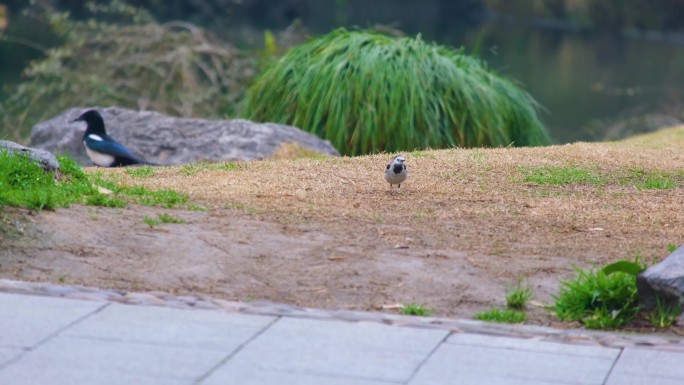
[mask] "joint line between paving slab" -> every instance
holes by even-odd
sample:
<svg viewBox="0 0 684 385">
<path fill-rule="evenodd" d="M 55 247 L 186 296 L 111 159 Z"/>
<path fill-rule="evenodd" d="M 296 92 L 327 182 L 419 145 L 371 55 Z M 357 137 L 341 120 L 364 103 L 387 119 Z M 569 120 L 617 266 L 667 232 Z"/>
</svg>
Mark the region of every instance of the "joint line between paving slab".
<svg viewBox="0 0 684 385">
<path fill-rule="evenodd" d="M 419 371 L 432 356 L 436 351 L 440 347 L 445 344 L 447 340 L 454 332 L 449 332 L 443 339 L 439 341 L 439 342 L 427 355 L 419 364 L 412 373 L 404 384 L 410 384 Z"/>
<path fill-rule="evenodd" d="M 332 373 L 328 371 L 303 370 L 295 373 L 304 376 L 310 376 L 319 378 L 340 379 L 346 379 L 350 380 L 363 381 L 376 382 L 380 381 L 381 384 L 400 384 L 404 385 L 406 383 L 401 380 L 390 379 L 380 378 L 372 376 L 349 375 L 342 373 Z M 293 371 L 286 369 L 268 368 L 274 372 L 285 373 L 293 373 Z"/>
<path fill-rule="evenodd" d="M 61 328 L 50 334 L 32 346 L 26 349 L 23 349 L 22 353 L 2 364 L 0 364 L 0 372 L 6 368 L 12 364 L 20 360 L 24 356 L 32 351 L 36 350 L 38 348 L 68 329 L 88 318 L 100 312 L 111 305 L 111 303 L 105 303 L 93 311 L 84 315 L 69 323 Z"/>
<path fill-rule="evenodd" d="M 606 385 L 608 382 L 612 373 L 616 366 L 624 351 L 624 348 L 621 348 L 620 351 L 615 359 L 608 372 L 603 382 L 602 381 L 602 385 Z"/>
<path fill-rule="evenodd" d="M 278 321 L 284 317 L 278 315 L 272 322 L 267 325 L 261 330 L 255 334 L 247 340 L 241 344 L 234 350 L 221 360 L 215 365 L 211 368 L 203 375 L 198 378 L 193 384 L 198 385 L 205 380 L 212 374 L 236 355 L 249 344 L 268 330 Z"/>
</svg>

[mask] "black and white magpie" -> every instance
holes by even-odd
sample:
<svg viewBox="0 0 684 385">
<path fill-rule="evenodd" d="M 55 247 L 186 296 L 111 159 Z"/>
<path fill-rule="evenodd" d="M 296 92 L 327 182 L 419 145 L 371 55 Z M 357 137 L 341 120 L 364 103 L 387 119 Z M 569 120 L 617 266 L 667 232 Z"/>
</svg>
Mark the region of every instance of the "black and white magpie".
<svg viewBox="0 0 684 385">
<path fill-rule="evenodd" d="M 95 165 L 102 167 L 117 167 L 141 164 L 142 165 L 153 165 L 152 163 L 145 161 L 134 155 L 125 147 L 106 134 L 103 118 L 97 110 L 88 110 L 72 122 L 83 121 L 87 124 L 87 128 L 83 136 L 83 142 L 88 156 Z"/>
</svg>

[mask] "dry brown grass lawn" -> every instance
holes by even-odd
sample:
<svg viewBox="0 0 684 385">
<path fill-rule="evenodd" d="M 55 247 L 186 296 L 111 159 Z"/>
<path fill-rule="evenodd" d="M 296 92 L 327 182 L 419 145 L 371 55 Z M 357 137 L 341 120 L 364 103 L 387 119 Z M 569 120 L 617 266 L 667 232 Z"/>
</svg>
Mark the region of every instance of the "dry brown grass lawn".
<svg viewBox="0 0 684 385">
<path fill-rule="evenodd" d="M 132 206 L 123 210 L 77 207 L 40 216 L 38 225 L 53 232 L 48 246 L 25 253 L 23 261 L 3 263 L 0 273 L 16 279 L 55 280 L 58 275 L 69 275 L 66 282 L 126 290 L 160 290 L 183 294 L 205 294 L 233 300 L 259 299 L 314 307 L 373 310 L 397 303 L 421 303 L 444 316 L 472 317 L 473 312 L 504 304 L 505 290 L 520 276 L 528 278 L 537 300 L 548 303 L 559 288 L 559 280 L 573 276 L 572 264 L 584 267 L 641 255 L 648 260 L 666 257 L 669 244 L 684 245 L 684 126 L 618 143 L 584 143 L 536 148 L 462 149 L 406 152 L 409 179 L 391 192 L 382 175 L 390 154 L 348 158 L 309 158 L 266 160 L 228 165 L 193 165 L 154 168 L 154 176 L 134 176 L 126 169 L 88 169 L 126 185 L 175 190 L 189 195 L 191 203 L 207 207 L 207 212 L 176 210 L 175 215 L 185 218 L 187 223 L 150 228 L 142 223 L 142 216 L 170 210 Z M 565 184 L 545 184 L 528 177 L 542 176 L 541 171 L 564 178 Z M 552 322 L 547 312 L 534 308 L 528 313 L 536 324 Z M 299 152 L 290 148 L 283 151 L 280 158 Z"/>
<path fill-rule="evenodd" d="M 684 126 L 662 132 L 613 143 L 584 143 L 534 148 L 463 149 L 410 152 L 406 154 L 410 178 L 398 189 L 390 190 L 382 177 L 385 165 L 390 158 L 387 154 L 350 158 L 330 158 L 265 161 L 237 164 L 235 169 L 218 170 L 200 166 L 189 172 L 187 167 L 157 168 L 155 176 L 149 178 L 133 177 L 121 169 L 105 170 L 107 175 L 126 185 L 141 185 L 151 189 L 172 189 L 189 195 L 191 200 L 211 208 L 233 208 L 283 223 L 312 222 L 353 236 L 361 225 L 388 224 L 415 227 L 417 231 L 432 234 L 446 245 L 462 251 L 473 250 L 515 258 L 522 254 L 541 257 L 548 254 L 569 255 L 579 260 L 600 263 L 641 253 L 646 257 L 663 256 L 669 244 L 684 245 Z M 567 168 L 585 170 L 597 178 L 596 182 L 574 182 L 564 185 L 542 184 L 526 181 L 525 177 L 539 168 Z M 647 178 L 666 178 L 678 184 L 675 188 L 658 189 L 641 186 Z"/>
</svg>

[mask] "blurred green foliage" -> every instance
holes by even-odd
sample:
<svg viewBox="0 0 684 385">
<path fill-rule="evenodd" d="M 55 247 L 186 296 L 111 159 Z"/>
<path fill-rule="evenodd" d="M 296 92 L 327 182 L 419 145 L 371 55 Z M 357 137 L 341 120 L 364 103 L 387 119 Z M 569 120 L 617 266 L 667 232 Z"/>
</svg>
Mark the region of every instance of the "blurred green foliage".
<svg viewBox="0 0 684 385">
<path fill-rule="evenodd" d="M 245 89 L 256 72 L 256 60 L 220 41 L 204 30 L 191 24 L 180 22 L 158 24 L 144 9 L 133 7 L 120 0 L 113 0 L 106 5 L 89 4 L 92 17 L 82 21 L 74 21 L 67 12 L 47 12 L 45 16 L 56 34 L 61 37 L 64 44 L 48 51 L 44 59 L 33 62 L 24 74 L 25 80 L 17 86 L 0 106 L 0 125 L 4 126 L 9 140 L 24 142 L 32 125 L 76 106 L 102 106 L 115 105 L 136 109 L 150 109 L 176 116 L 226 117 L 235 114 Z"/>
</svg>

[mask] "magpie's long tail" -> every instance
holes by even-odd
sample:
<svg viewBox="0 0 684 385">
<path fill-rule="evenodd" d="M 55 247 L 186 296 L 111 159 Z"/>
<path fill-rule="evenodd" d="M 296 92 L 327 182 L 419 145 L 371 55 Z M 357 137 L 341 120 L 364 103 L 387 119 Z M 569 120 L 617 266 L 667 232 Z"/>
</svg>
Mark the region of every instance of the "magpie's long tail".
<svg viewBox="0 0 684 385">
<path fill-rule="evenodd" d="M 111 167 L 125 167 L 148 166 L 162 166 L 159 164 L 155 163 L 144 160 L 137 158 L 133 158 L 127 157 L 125 158 L 121 157 L 117 157 Z"/>
</svg>

